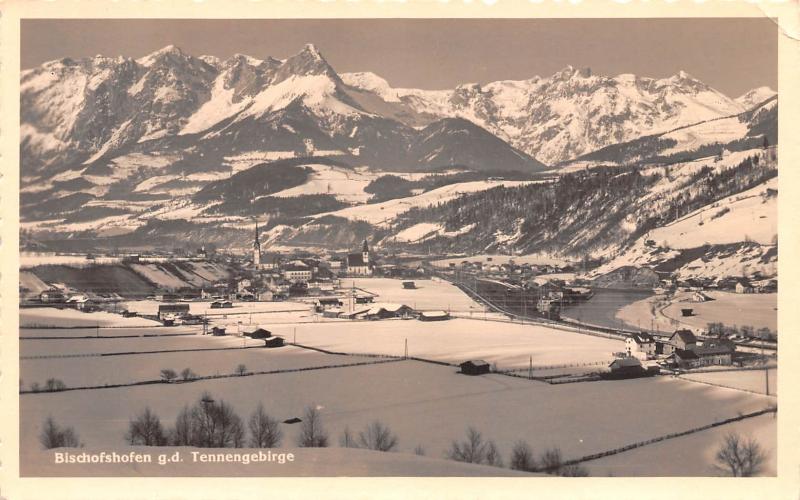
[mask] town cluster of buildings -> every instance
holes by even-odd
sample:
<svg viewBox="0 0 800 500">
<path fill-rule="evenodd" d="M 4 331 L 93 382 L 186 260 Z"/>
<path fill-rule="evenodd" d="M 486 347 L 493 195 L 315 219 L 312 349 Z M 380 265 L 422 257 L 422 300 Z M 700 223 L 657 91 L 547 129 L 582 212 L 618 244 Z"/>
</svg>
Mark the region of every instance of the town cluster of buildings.
<svg viewBox="0 0 800 500">
<path fill-rule="evenodd" d="M 685 369 L 717 365 L 731 365 L 736 348 L 734 343 L 726 339 L 705 339 L 701 341 L 688 329 L 676 330 L 670 337 L 657 337 L 645 332 L 634 333 L 626 339 L 626 348 L 625 357 L 635 358 L 642 361 L 657 360 L 666 366 Z"/>
</svg>

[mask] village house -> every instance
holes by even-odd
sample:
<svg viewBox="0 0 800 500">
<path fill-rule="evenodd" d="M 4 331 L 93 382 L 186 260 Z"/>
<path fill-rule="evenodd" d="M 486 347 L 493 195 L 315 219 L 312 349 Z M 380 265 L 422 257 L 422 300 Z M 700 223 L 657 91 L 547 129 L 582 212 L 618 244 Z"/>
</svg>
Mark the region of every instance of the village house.
<svg viewBox="0 0 800 500">
<path fill-rule="evenodd" d="M 635 333 L 626 339 L 626 351 L 627 355 L 635 358 L 644 360 L 651 359 L 656 356 L 656 342 L 653 336 L 645 332 L 638 332 L 640 333 Z"/>
<path fill-rule="evenodd" d="M 693 350 L 697 344 L 697 340 L 694 334 L 690 330 L 682 329 L 680 330 L 676 330 L 663 345 L 663 354 L 668 355 L 672 354 L 677 350 Z"/>
<path fill-rule="evenodd" d="M 749 294 L 754 293 L 754 289 L 752 285 L 746 280 L 742 279 L 737 282 L 735 286 L 735 292 L 738 294 Z"/>
</svg>

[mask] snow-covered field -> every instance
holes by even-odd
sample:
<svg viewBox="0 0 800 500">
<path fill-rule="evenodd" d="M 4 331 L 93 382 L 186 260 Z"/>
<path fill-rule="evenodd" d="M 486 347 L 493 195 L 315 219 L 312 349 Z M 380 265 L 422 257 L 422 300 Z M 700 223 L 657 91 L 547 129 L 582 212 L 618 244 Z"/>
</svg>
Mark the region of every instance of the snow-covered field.
<svg viewBox="0 0 800 500">
<path fill-rule="evenodd" d="M 255 341 L 247 339 L 245 344 L 240 337 L 228 336 L 224 337 L 202 336 L 202 330 L 195 329 L 192 335 L 179 335 L 152 337 L 80 338 L 40 339 L 24 339 L 20 341 L 20 356 L 28 357 L 33 356 L 84 355 L 112 353 L 177 350 L 233 348 L 240 347 L 244 344 L 255 346 L 263 345 L 263 341 Z M 187 360 L 192 358 L 192 353 L 185 353 Z M 152 330 L 148 332 L 139 331 L 139 333 L 154 333 Z"/>
<path fill-rule="evenodd" d="M 20 268 L 25 269 L 42 265 L 59 265 L 82 266 L 87 266 L 93 264 L 111 264 L 120 262 L 122 258 L 112 257 L 102 257 L 95 260 L 88 260 L 85 255 L 62 255 L 53 253 L 27 252 L 20 253 Z"/>
<path fill-rule="evenodd" d="M 375 301 L 405 304 L 417 310 L 449 310 L 453 312 L 471 312 L 476 313 L 484 311 L 484 307 L 474 301 L 457 287 L 445 281 L 439 279 L 407 280 L 384 278 L 346 278 L 341 280 L 341 285 L 345 290 L 353 285 L 357 288 L 377 295 Z M 402 281 L 414 281 L 417 289 L 403 289 Z"/>
<path fill-rule="evenodd" d="M 501 369 L 528 368 L 531 355 L 535 366 L 543 366 L 604 361 L 613 359 L 612 353 L 624 350 L 624 342 L 554 329 L 537 325 L 526 325 L 458 318 L 439 322 L 422 322 L 415 320 L 395 320 L 329 323 L 323 324 L 277 325 L 271 328 L 272 332 L 291 340 L 296 332 L 297 343 L 339 352 L 387 354 L 402 356 L 407 338 L 409 355 L 429 359 L 458 363 L 471 359 L 482 359 L 495 364 Z"/>
<path fill-rule="evenodd" d="M 674 302 L 663 311 L 664 315 L 681 323 L 696 328 L 705 328 L 709 322 L 720 322 L 727 325 L 752 326 L 757 329 L 763 327 L 767 327 L 774 331 L 777 331 L 777 293 L 765 294 L 739 294 L 728 292 L 709 292 L 706 294 L 716 300 L 698 303 L 690 302 Z M 694 316 L 682 318 L 680 308 L 693 308 Z"/>
<path fill-rule="evenodd" d="M 29 327 L 46 327 L 50 326 L 65 327 L 77 327 L 81 326 L 92 327 L 152 327 L 161 324 L 152 320 L 139 317 L 125 318 L 120 315 L 101 311 L 88 313 L 79 311 L 75 309 L 59 309 L 51 307 L 37 307 L 20 309 L 20 326 Z M 52 330 L 57 335 L 62 333 L 66 330 Z M 29 335 L 26 331 L 22 330 L 24 335 Z M 120 310 L 124 309 L 120 305 Z M 77 335 L 73 333 L 67 335 Z"/>
<path fill-rule="evenodd" d="M 663 300 L 663 296 L 656 296 L 636 302 L 624 307 L 617 313 L 617 317 L 630 324 L 650 325 L 652 319 L 658 331 L 673 331 L 678 327 L 687 327 L 696 331 L 705 330 L 709 322 L 720 322 L 729 326 L 751 326 L 757 329 L 765 327 L 777 332 L 777 294 L 737 294 L 729 292 L 714 291 L 704 293 L 715 300 L 704 302 L 692 302 L 688 299 L 693 295 L 687 292 L 679 292 L 667 307 L 657 304 L 658 300 Z M 689 317 L 682 316 L 681 308 L 692 308 L 694 315 Z"/>
<path fill-rule="evenodd" d="M 766 394 L 766 378 L 764 370 L 741 370 L 737 371 L 727 371 L 696 373 L 689 373 L 681 377 L 684 379 L 721 385 L 727 387 L 736 388 Z M 777 369 L 769 369 L 769 395 L 777 395 L 778 374 Z"/>
<path fill-rule="evenodd" d="M 316 215 L 319 217 L 333 215 L 353 220 L 365 221 L 375 225 L 385 225 L 386 221 L 392 219 L 414 207 L 425 207 L 456 198 L 462 194 L 480 191 L 500 186 L 511 187 L 542 181 L 475 181 L 451 184 L 417 195 L 404 198 L 395 199 L 379 203 L 349 207 L 336 211 Z"/>
<path fill-rule="evenodd" d="M 754 438 L 768 453 L 761 476 L 775 476 L 777 472 L 777 420 L 771 414 L 767 414 L 677 438 L 664 441 L 619 454 L 584 463 L 593 476 L 720 476 L 720 472 L 714 469 L 714 456 L 724 437 L 729 432 L 735 432 L 745 436 Z"/>
<path fill-rule="evenodd" d="M 651 232 L 649 238 L 660 244 L 664 242 L 671 248 L 683 249 L 700 247 L 706 244 L 723 244 L 739 242 L 747 239 L 763 244 L 772 244 L 777 234 L 777 196 L 765 197 L 767 189 L 778 190 L 778 179 L 774 178 L 754 188 L 724 199 L 712 205 L 708 205 L 669 225 L 657 228 Z"/>
<path fill-rule="evenodd" d="M 34 381 L 42 385 L 50 377 L 62 380 L 68 387 L 95 386 L 109 384 L 121 384 L 160 379 L 160 370 L 172 369 L 179 374 L 187 367 L 199 376 L 225 375 L 234 373 L 239 364 L 244 364 L 248 371 L 265 371 L 357 363 L 372 359 L 355 356 L 335 356 L 290 346 L 277 349 L 257 348 L 202 352 L 174 352 L 140 355 L 47 359 L 21 359 L 20 364 L 20 377 L 28 389 Z M 142 339 L 135 346 L 141 350 L 159 349 L 163 343 Z M 215 343 L 207 337 L 204 348 L 213 348 Z M 248 345 L 263 345 L 263 341 L 247 341 Z M 84 342 L 87 348 L 91 349 L 91 342 Z M 243 344 L 238 339 L 238 348 Z"/>
<path fill-rule="evenodd" d="M 476 426 L 487 438 L 495 440 L 506 462 L 514 441 L 524 439 L 537 451 L 557 445 L 567 458 L 582 456 L 672 432 L 676 432 L 762 408 L 768 404 L 766 397 L 668 378 L 570 384 L 556 386 L 498 375 L 469 377 L 458 374 L 457 369 L 412 361 L 404 361 L 375 365 L 203 381 L 187 384 L 162 384 L 113 389 L 25 395 L 21 397 L 21 448 L 36 448 L 41 424 L 47 415 L 54 415 L 59 424 L 73 426 L 87 447 L 122 446 L 129 419 L 148 405 L 169 426 L 183 406 L 195 402 L 204 390 L 230 403 L 240 415 L 247 416 L 262 401 L 270 414 L 280 420 L 301 415 L 304 407 L 315 404 L 320 410 L 324 426 L 335 443 L 346 425 L 354 431 L 377 419 L 388 425 L 399 438 L 399 451 L 409 452 L 421 444 L 430 457 L 441 457 L 453 439 L 462 439 L 467 426 Z M 658 475 L 662 462 L 681 459 L 680 454 L 649 463 L 648 473 Z M 285 443 L 290 446 L 299 431 L 296 427 L 284 425 Z"/>
</svg>

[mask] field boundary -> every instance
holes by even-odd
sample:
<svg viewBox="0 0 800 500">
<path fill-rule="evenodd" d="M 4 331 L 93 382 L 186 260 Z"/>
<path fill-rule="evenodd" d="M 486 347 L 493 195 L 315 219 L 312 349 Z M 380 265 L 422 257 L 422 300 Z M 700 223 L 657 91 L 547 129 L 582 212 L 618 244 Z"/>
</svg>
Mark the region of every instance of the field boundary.
<svg viewBox="0 0 800 500">
<path fill-rule="evenodd" d="M 716 383 L 697 380 L 692 379 L 679 376 L 679 378 L 685 381 L 718 387 L 727 389 L 740 391 L 774 398 L 778 398 L 778 394 L 768 394 L 743 388 L 730 386 Z"/>
<path fill-rule="evenodd" d="M 148 351 L 129 351 L 105 353 L 86 353 L 64 354 L 25 356 L 20 356 L 20 360 L 41 359 L 74 358 L 85 357 L 109 357 L 114 356 L 137 355 L 155 354 L 183 352 L 218 351 L 252 349 L 263 349 L 264 345 L 257 345 L 255 346 L 233 347 L 207 348 L 179 349 L 175 349 Z"/>
<path fill-rule="evenodd" d="M 768 407 L 761 410 L 740 415 L 687 430 L 668 434 L 660 436 L 647 440 L 634 443 L 603 452 L 593 454 L 574 459 L 564 461 L 563 465 L 572 465 L 599 459 L 646 446 L 655 443 L 688 435 L 735 422 L 755 417 L 769 413 L 777 413 L 777 405 L 773 407 Z"/>
<path fill-rule="evenodd" d="M 161 337 L 193 336 L 198 334 L 196 333 L 175 333 L 173 334 L 151 334 L 129 335 L 103 336 L 90 335 L 84 336 L 45 336 L 23 337 L 19 337 L 20 340 L 50 340 L 73 339 L 111 339 L 134 338 Z"/>
<path fill-rule="evenodd" d="M 387 359 L 383 360 L 375 360 L 351 363 L 345 363 L 307 367 L 260 371 L 249 371 L 243 374 L 229 373 L 231 374 L 220 374 L 201 376 L 195 376 L 190 379 L 184 380 L 176 380 L 172 382 L 167 382 L 161 379 L 156 379 L 127 383 L 90 386 L 68 387 L 58 390 L 41 390 L 37 391 L 27 390 L 21 390 L 18 394 L 47 394 L 71 391 L 106 389 L 140 386 L 144 385 L 165 384 L 165 385 L 189 383 L 201 381 L 264 375 L 288 373 L 352 367 L 388 363 L 401 361 L 404 359 Z"/>
</svg>

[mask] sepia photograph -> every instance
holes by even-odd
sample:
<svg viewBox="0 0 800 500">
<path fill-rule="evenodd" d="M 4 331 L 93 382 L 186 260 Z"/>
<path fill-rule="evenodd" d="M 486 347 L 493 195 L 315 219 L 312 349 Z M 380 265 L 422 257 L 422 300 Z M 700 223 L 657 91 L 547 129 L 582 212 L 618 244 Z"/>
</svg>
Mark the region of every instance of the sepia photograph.
<svg viewBox="0 0 800 500">
<path fill-rule="evenodd" d="M 778 143 L 780 26 L 765 17 L 371 19 L 22 19 L 19 28 L 19 394 L 19 474 L 23 477 L 776 477 L 778 473 Z"/>
</svg>

